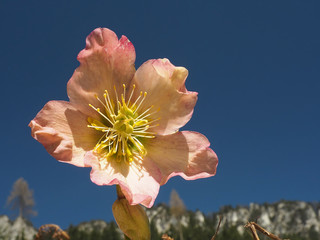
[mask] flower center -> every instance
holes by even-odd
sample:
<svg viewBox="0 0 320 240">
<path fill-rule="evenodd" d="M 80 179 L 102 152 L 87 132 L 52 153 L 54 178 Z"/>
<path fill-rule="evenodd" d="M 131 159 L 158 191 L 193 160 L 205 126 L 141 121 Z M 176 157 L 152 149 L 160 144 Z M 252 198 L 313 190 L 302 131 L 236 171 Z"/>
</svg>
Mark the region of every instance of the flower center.
<svg viewBox="0 0 320 240">
<path fill-rule="evenodd" d="M 129 164 L 136 158 L 141 160 L 146 154 L 146 150 L 143 144 L 144 140 L 150 138 L 154 138 L 155 133 L 147 130 L 156 126 L 158 126 L 153 123 L 160 119 L 152 119 L 149 117 L 158 111 L 151 112 L 153 105 L 141 113 L 141 105 L 147 96 L 146 92 L 140 92 L 140 94 L 134 102 L 131 101 L 135 88 L 133 84 L 133 89 L 127 101 L 126 100 L 126 86 L 123 84 L 123 94 L 121 94 L 121 102 L 118 98 L 116 88 L 114 88 L 116 98 L 114 103 L 107 90 L 105 90 L 103 102 L 97 95 L 96 98 L 103 106 L 104 112 L 90 104 L 88 105 L 102 116 L 101 120 L 97 120 L 90 117 L 88 119 L 89 125 L 87 126 L 103 133 L 93 150 L 101 157 L 102 161 L 109 161 L 114 159 L 119 162 L 124 161 Z"/>
</svg>

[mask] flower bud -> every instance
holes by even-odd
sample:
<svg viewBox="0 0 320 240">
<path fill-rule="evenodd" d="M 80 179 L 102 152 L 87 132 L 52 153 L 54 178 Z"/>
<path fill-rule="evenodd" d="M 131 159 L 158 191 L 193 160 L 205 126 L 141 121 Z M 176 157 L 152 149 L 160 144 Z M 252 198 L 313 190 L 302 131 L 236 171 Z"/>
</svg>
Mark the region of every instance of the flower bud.
<svg viewBox="0 0 320 240">
<path fill-rule="evenodd" d="M 117 199 L 114 203 L 112 207 L 113 214 L 116 221 L 119 227 L 122 231 L 129 239 L 134 240 L 150 240 L 151 238 L 150 230 L 149 225 L 149 221 L 145 211 L 143 207 L 139 205 L 130 205 L 126 198 L 120 198 L 122 199 Z"/>
</svg>

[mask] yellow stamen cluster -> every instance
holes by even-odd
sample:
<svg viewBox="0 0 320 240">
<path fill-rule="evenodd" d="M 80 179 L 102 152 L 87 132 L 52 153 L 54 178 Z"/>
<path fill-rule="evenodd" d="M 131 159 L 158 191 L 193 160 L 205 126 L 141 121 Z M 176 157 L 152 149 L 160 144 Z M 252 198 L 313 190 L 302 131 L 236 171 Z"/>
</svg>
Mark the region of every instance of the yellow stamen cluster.
<svg viewBox="0 0 320 240">
<path fill-rule="evenodd" d="M 123 84 L 123 95 L 122 93 L 120 101 L 115 87 L 114 86 L 115 96 L 115 103 L 111 98 L 107 90 L 105 90 L 104 96 L 104 101 L 97 96 L 96 99 L 100 102 L 104 109 L 97 108 L 90 104 L 88 105 L 102 116 L 102 120 L 98 120 L 88 117 L 89 127 L 102 132 L 103 134 L 94 148 L 95 152 L 104 159 L 108 161 L 115 160 L 119 162 L 123 160 L 127 163 L 131 163 L 135 158 L 141 159 L 146 154 L 146 150 L 143 144 L 144 138 L 154 138 L 154 133 L 147 130 L 158 125 L 151 125 L 159 119 L 152 120 L 150 116 L 157 112 L 151 112 L 152 106 L 148 108 L 141 113 L 140 108 L 146 97 L 147 93 L 140 92 L 140 94 L 132 104 L 131 101 L 135 88 L 134 84 L 130 95 L 126 102 L 126 86 Z"/>
</svg>

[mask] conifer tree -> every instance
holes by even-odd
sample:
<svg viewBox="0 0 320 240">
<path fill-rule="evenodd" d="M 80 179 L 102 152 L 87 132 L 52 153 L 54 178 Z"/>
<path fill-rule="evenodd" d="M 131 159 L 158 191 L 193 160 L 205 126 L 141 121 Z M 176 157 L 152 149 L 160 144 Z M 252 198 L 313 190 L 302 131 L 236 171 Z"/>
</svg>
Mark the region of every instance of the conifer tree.
<svg viewBox="0 0 320 240">
<path fill-rule="evenodd" d="M 22 178 L 19 178 L 14 184 L 11 192 L 7 200 L 7 204 L 11 209 L 15 211 L 18 210 L 19 214 L 19 217 L 23 217 L 27 219 L 32 215 L 36 215 L 38 213 L 37 212 L 33 210 L 35 203 L 33 196 L 33 191 L 29 189 L 28 183 Z"/>
<path fill-rule="evenodd" d="M 176 218 L 178 222 L 177 226 L 179 233 L 180 240 L 183 240 L 183 233 L 181 223 L 182 217 L 185 213 L 186 212 L 186 208 L 182 200 L 179 196 L 177 192 L 173 189 L 171 192 L 170 199 L 170 211 L 172 215 Z"/>
</svg>

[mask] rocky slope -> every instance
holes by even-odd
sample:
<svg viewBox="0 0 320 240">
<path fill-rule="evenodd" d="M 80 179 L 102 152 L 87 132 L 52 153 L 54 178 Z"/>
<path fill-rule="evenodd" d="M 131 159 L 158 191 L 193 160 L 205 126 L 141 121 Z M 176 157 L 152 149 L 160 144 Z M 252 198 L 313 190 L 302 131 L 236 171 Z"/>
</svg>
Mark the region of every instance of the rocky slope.
<svg viewBox="0 0 320 240">
<path fill-rule="evenodd" d="M 33 239 L 36 233 L 36 229 L 33 227 L 31 223 L 20 217 L 16 218 L 14 222 L 10 221 L 8 217 L 4 215 L 3 215 L 1 216 L 0 217 L 0 240 L 13 240 L 22 239 L 29 240 Z"/>
<path fill-rule="evenodd" d="M 180 217 L 175 217 L 170 214 L 170 208 L 164 203 L 146 211 L 151 222 L 152 236 L 152 240 L 160 239 L 161 234 L 166 233 L 172 236 L 177 240 L 179 239 L 178 231 L 182 231 L 185 239 L 210 239 L 209 236 L 212 236 L 216 228 L 220 216 L 222 216 L 220 231 L 220 238 L 224 240 L 230 231 L 235 231 L 238 237 L 229 239 L 239 239 L 246 231 L 243 226 L 249 221 L 254 221 L 266 229 L 275 234 L 282 237 L 287 236 L 295 236 L 294 239 L 301 239 L 320 240 L 320 203 L 310 203 L 298 201 L 281 201 L 273 204 L 255 204 L 253 203 L 248 206 L 239 206 L 235 207 L 227 206 L 222 207 L 219 212 L 213 213 L 206 215 L 199 211 L 187 211 Z M 68 231 L 73 240 L 83 239 L 87 240 L 112 239 L 121 239 L 122 235 L 113 222 L 109 223 L 99 220 L 82 223 L 76 226 L 70 226 Z M 0 240 L 16 240 L 18 236 L 24 236 L 25 240 L 31 240 L 36 232 L 32 225 L 21 218 L 17 218 L 14 222 L 10 221 L 7 216 L 0 216 Z M 111 236 L 114 238 L 106 237 Z"/>
<path fill-rule="evenodd" d="M 258 204 L 252 203 L 248 206 L 236 206 L 238 207 L 226 206 L 222 207 L 218 212 L 205 215 L 205 214 L 199 211 L 187 211 L 179 218 L 175 217 L 170 214 L 170 209 L 166 204 L 161 204 L 151 209 L 147 209 L 147 214 L 150 220 L 153 233 L 153 239 L 161 239 L 160 236 L 164 233 L 174 236 L 176 240 L 180 239 L 177 233 L 179 224 L 180 223 L 183 231 L 184 239 L 207 239 L 214 234 L 220 215 L 222 218 L 220 232 L 224 231 L 226 232 L 236 230 L 241 237 L 246 231 L 244 225 L 249 221 L 254 221 L 269 231 L 279 236 L 294 236 L 295 239 L 310 239 L 320 240 L 320 203 L 310 203 L 299 201 L 281 201 L 271 204 Z M 97 223 L 86 222 L 75 227 L 79 230 L 89 232 L 95 231 Z"/>
<path fill-rule="evenodd" d="M 313 235 L 317 234 L 320 236 L 320 203 L 310 203 L 298 201 L 281 201 L 273 204 L 263 204 L 261 205 L 252 203 L 247 207 L 238 207 L 234 208 L 230 207 L 225 207 L 221 209 L 219 214 L 223 216 L 221 224 L 222 227 L 228 227 L 235 226 L 241 234 L 244 230 L 243 225 L 248 221 L 257 221 L 257 223 L 276 235 L 297 235 L 307 237 L 311 237 L 308 235 Z M 214 214 L 217 219 L 217 214 Z"/>
</svg>

